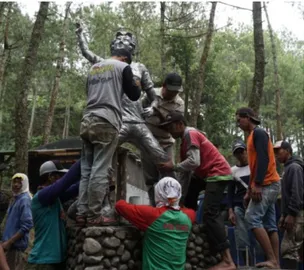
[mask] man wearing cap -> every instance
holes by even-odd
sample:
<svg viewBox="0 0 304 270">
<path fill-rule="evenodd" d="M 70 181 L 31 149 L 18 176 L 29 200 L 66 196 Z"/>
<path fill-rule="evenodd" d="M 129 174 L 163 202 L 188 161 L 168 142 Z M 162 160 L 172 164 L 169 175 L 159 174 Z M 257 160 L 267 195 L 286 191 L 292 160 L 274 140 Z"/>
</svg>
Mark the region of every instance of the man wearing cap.
<svg viewBox="0 0 304 270">
<path fill-rule="evenodd" d="M 243 107 L 236 110 L 236 120 L 238 125 L 241 129 L 249 134 L 247 141 L 247 149 L 249 165 L 251 174 L 249 188 L 244 198 L 245 204 L 249 203 L 246 211 L 245 218 L 248 225 L 248 229 L 252 230 L 261 246 L 268 260 L 256 265 L 271 268 L 279 268 L 279 242 L 276 221 L 275 205 L 279 192 L 279 182 L 280 178 L 276 170 L 276 166 L 275 157 L 272 144 L 268 135 L 264 129 L 258 127 L 260 121 L 254 111 L 251 108 Z"/>
<path fill-rule="evenodd" d="M 215 270 L 222 269 L 232 270 L 236 269 L 231 256 L 229 248 L 229 243 L 226 235 L 223 218 L 220 213 L 221 207 L 221 202 L 224 197 L 224 192 L 228 184 L 232 179 L 231 170 L 229 164 L 214 145 L 207 139 L 205 135 L 195 128 L 187 127 L 185 119 L 182 113 L 178 112 L 172 112 L 167 115 L 166 120 L 162 124 L 175 139 L 180 138 L 182 139 L 180 150 L 180 158 L 181 162 L 175 165 L 171 162 L 162 165 L 161 169 L 167 171 L 175 171 L 182 174 L 180 181 L 183 190 L 181 201 L 185 206 L 195 210 L 197 209 L 197 201 L 199 193 L 203 188 L 206 182 L 205 196 L 203 207 L 203 221 L 206 225 L 208 240 L 211 251 L 215 253 L 220 252 L 222 256 L 222 261 L 211 269 Z M 196 176 L 190 180 L 190 176 L 192 172 Z"/>
<path fill-rule="evenodd" d="M 249 236 L 248 229 L 247 225 L 245 221 L 245 208 L 243 203 L 243 199 L 247 191 L 249 183 L 250 175 L 250 169 L 248 163 L 247 151 L 246 146 L 244 142 L 238 139 L 233 145 L 232 150 L 233 154 L 237 161 L 237 164 L 231 168 L 232 171 L 233 181 L 231 181 L 228 187 L 228 197 L 229 219 L 232 224 L 235 225 L 235 236 L 237 248 L 244 251 L 242 255 L 245 260 L 246 254 L 245 249 L 248 248 L 249 250 L 252 245 Z M 251 254 L 250 258 L 254 258 L 251 256 L 254 254 Z"/>
<path fill-rule="evenodd" d="M 182 83 L 182 79 L 180 75 L 174 72 L 167 74 L 161 89 L 156 89 L 156 98 L 149 107 L 145 109 L 146 114 L 145 121 L 146 119 L 146 124 L 167 154 L 172 162 L 174 159 L 174 152 L 173 145 L 175 141 L 167 130 L 164 129 L 161 125 L 165 120 L 168 114 L 175 111 L 184 114 L 184 101 L 179 95 L 183 90 Z M 155 164 L 151 164 L 149 153 L 142 152 L 142 163 L 145 182 L 148 188 L 148 192 L 151 203 L 154 204 L 153 199 L 154 198 L 153 191 L 154 193 L 153 185 L 162 177 L 167 175 L 163 173 L 161 174 Z M 143 103 L 147 103 L 147 100 L 143 100 Z M 175 175 L 170 173 L 171 177 Z"/>
<path fill-rule="evenodd" d="M 155 185 L 155 197 L 156 207 L 144 205 L 133 205 L 121 200 L 117 202 L 115 207 L 117 212 L 145 233 L 143 245 L 143 263 L 141 269 L 146 270 L 184 270 L 186 259 L 186 250 L 188 238 L 191 231 L 192 224 L 195 220 L 195 213 L 192 209 L 180 208 L 179 201 L 181 197 L 181 186 L 175 178 L 165 177 Z"/>
<path fill-rule="evenodd" d="M 297 263 L 299 260 L 299 251 L 303 242 L 304 221 L 303 200 L 303 180 L 304 182 L 303 171 L 304 165 L 302 159 L 293 155 L 291 144 L 286 141 L 277 141 L 274 146 L 275 155 L 280 163 L 284 164 L 284 173 L 281 182 L 281 191 L 282 195 L 281 202 L 281 216 L 279 224 L 280 229 L 285 230 L 283 239 L 281 245 L 281 255 L 283 259 L 283 269 L 297 269 Z"/>
<path fill-rule="evenodd" d="M 27 270 L 50 270 L 65 269 L 65 264 L 67 245 L 67 238 L 65 226 L 65 217 L 62 206 L 62 203 L 77 196 L 78 192 L 80 176 L 80 161 L 78 161 L 72 165 L 69 171 L 65 169 L 58 161 L 47 161 L 40 166 L 40 185 L 37 192 L 32 199 L 32 211 L 35 233 L 35 238 L 33 247 L 28 258 Z"/>
</svg>

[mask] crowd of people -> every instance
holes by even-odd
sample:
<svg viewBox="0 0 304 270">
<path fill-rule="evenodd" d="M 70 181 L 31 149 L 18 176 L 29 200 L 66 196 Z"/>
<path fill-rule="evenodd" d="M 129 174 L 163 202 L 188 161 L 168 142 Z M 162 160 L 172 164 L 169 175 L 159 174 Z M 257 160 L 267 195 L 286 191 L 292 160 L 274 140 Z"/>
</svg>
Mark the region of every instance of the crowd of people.
<svg viewBox="0 0 304 270">
<path fill-rule="evenodd" d="M 80 24 L 77 33 L 82 54 L 93 64 L 88 74 L 86 87 L 87 103 L 80 126 L 80 136 L 83 142 L 81 157 L 68 171 L 57 161 L 47 161 L 41 165 L 38 192 L 32 197 L 29 191 L 29 180 L 25 174 L 17 173 L 12 178 L 13 198 L 9 207 L 0 249 L 0 269 L 25 269 L 46 270 L 65 269 L 67 242 L 65 222 L 66 218 L 62 203 L 72 198 L 77 198 L 75 220 L 77 226 L 102 226 L 118 224 L 117 215 L 121 215 L 145 233 L 143 248 L 143 270 L 162 269 L 183 270 L 185 265 L 187 243 L 198 205 L 198 196 L 204 189 L 203 218 L 211 252 L 221 253 L 221 261 L 210 270 L 234 270 L 236 266 L 230 253 L 230 246 L 221 213 L 221 204 L 228 188 L 229 219 L 235 227 L 237 245 L 247 247 L 253 245 L 265 255 L 265 261 L 258 263 L 258 267 L 280 268 L 280 257 L 284 259 L 282 267 L 295 270 L 303 248 L 303 161 L 293 155 L 292 146 L 286 141 L 279 141 L 273 145 L 267 132 L 259 126 L 261 121 L 251 108 L 239 108 L 235 113 L 237 125 L 248 134 L 247 144 L 239 140 L 233 143 L 232 152 L 238 162 L 232 168 L 224 157 L 202 131 L 188 126 L 184 115 L 184 101 L 179 95 L 183 90 L 181 76 L 174 72 L 167 74 L 160 89 L 155 90 L 149 73 L 144 65 L 132 61 L 136 43 L 131 33 L 119 32 L 111 44 L 111 58 L 103 59 L 89 51 Z M 141 152 L 143 174 L 151 205 L 133 205 L 123 200 L 118 201 L 113 209 L 109 204 L 109 181 L 112 171 L 113 156 L 117 147 L 124 142 L 132 142 Z M 34 226 L 35 238 L 26 265 L 23 260 L 23 254 L 29 243 L 29 232 Z M 280 194 L 282 202 L 282 215 L 277 225 L 275 205 Z M 179 162 L 175 165 L 174 146 L 175 139 L 181 139 Z M 284 173 L 281 180 L 277 170 L 276 159 L 284 165 Z M 278 229 L 284 230 L 280 256 Z M 140 100 L 142 90 L 146 93 L 145 99 Z M 250 240 L 250 231 L 254 237 L 254 244 Z"/>
</svg>

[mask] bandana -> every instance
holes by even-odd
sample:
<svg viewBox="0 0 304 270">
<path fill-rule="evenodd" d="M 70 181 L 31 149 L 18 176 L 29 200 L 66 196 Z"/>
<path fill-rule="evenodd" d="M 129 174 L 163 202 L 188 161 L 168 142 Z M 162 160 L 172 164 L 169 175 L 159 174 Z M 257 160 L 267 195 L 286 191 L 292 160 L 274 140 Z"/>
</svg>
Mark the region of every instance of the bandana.
<svg viewBox="0 0 304 270">
<path fill-rule="evenodd" d="M 22 179 L 21 184 L 22 182 L 22 186 L 19 192 L 17 193 L 13 193 L 14 196 L 17 196 L 23 193 L 28 193 L 31 198 L 32 198 L 32 196 L 29 190 L 29 181 L 27 175 L 26 175 L 22 173 L 16 173 L 12 178 L 12 180 L 16 178 L 20 178 Z"/>
<path fill-rule="evenodd" d="M 156 207 L 159 207 L 168 206 L 174 209 L 179 210 L 180 208 L 179 203 L 181 196 L 181 186 L 177 180 L 171 177 L 164 177 L 156 184 L 155 189 L 155 197 Z"/>
</svg>

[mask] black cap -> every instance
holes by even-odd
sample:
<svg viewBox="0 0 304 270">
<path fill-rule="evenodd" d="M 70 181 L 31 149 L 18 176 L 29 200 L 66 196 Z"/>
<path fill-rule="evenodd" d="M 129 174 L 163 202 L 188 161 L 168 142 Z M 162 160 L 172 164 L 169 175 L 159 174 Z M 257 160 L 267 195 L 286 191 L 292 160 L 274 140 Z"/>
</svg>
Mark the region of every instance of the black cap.
<svg viewBox="0 0 304 270">
<path fill-rule="evenodd" d="M 166 116 L 165 122 L 161 123 L 160 126 L 166 126 L 172 123 L 182 121 L 186 126 L 186 120 L 184 116 L 181 112 L 175 111 L 171 112 Z"/>
<path fill-rule="evenodd" d="M 283 149 L 288 150 L 291 154 L 292 152 L 292 147 L 290 143 L 286 141 L 280 140 L 282 141 L 278 141 L 274 144 L 273 148 L 276 149 L 282 148 Z"/>
<path fill-rule="evenodd" d="M 168 73 L 166 77 L 164 83 L 164 84 L 169 91 L 175 91 L 182 92 L 183 90 L 182 84 L 182 80 L 181 76 L 176 73 Z"/>
<path fill-rule="evenodd" d="M 261 121 L 259 119 L 257 115 L 252 108 L 246 107 L 241 107 L 243 108 L 239 108 L 236 113 L 238 115 L 241 117 L 246 117 L 250 118 L 254 123 L 255 121 L 255 124 L 259 125 Z"/>
<path fill-rule="evenodd" d="M 237 149 L 244 149 L 245 151 L 246 147 L 246 146 L 244 142 L 242 141 L 236 141 L 233 145 L 232 150 L 233 154 Z"/>
</svg>

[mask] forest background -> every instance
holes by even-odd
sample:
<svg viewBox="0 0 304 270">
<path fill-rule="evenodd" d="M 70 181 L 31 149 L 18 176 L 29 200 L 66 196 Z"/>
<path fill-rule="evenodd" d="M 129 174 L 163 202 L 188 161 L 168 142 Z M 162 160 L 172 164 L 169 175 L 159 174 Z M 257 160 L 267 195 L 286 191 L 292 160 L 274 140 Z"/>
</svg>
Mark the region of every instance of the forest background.
<svg viewBox="0 0 304 270">
<path fill-rule="evenodd" d="M 283 138 L 292 143 L 296 154 L 304 156 L 304 41 L 295 36 L 293 32 L 287 29 L 273 31 L 271 24 L 271 17 L 267 16 L 267 3 L 257 2 L 250 9 L 228 4 L 230 8 L 235 9 L 253 18 L 252 26 L 236 22 L 231 17 L 222 25 L 216 25 L 214 21 L 219 5 L 228 5 L 222 2 L 123 2 L 114 4 L 110 2 L 85 6 L 71 2 L 61 5 L 51 2 L 41 2 L 38 13 L 31 17 L 24 13 L 22 4 L 15 2 L 0 2 L 0 151 L 16 150 L 16 170 L 27 171 L 27 150 L 64 138 L 79 136 L 79 126 L 86 101 L 85 92 L 86 77 L 90 64 L 81 54 L 78 48 L 75 32 L 75 23 L 81 21 L 91 50 L 100 56 L 108 58 L 110 50 L 109 45 L 118 30 L 123 29 L 133 32 L 137 39 L 137 49 L 134 60 L 144 63 L 148 69 L 156 87 L 160 87 L 167 72 L 176 71 L 183 77 L 184 92 L 182 96 L 187 104 L 185 113 L 190 124 L 204 131 L 212 142 L 231 160 L 231 143 L 244 135 L 235 125 L 235 112 L 238 107 L 250 105 L 259 113 L 262 120 L 262 127 L 266 129 L 273 141 Z M 304 4 L 289 2 L 295 13 L 304 20 Z"/>
</svg>

